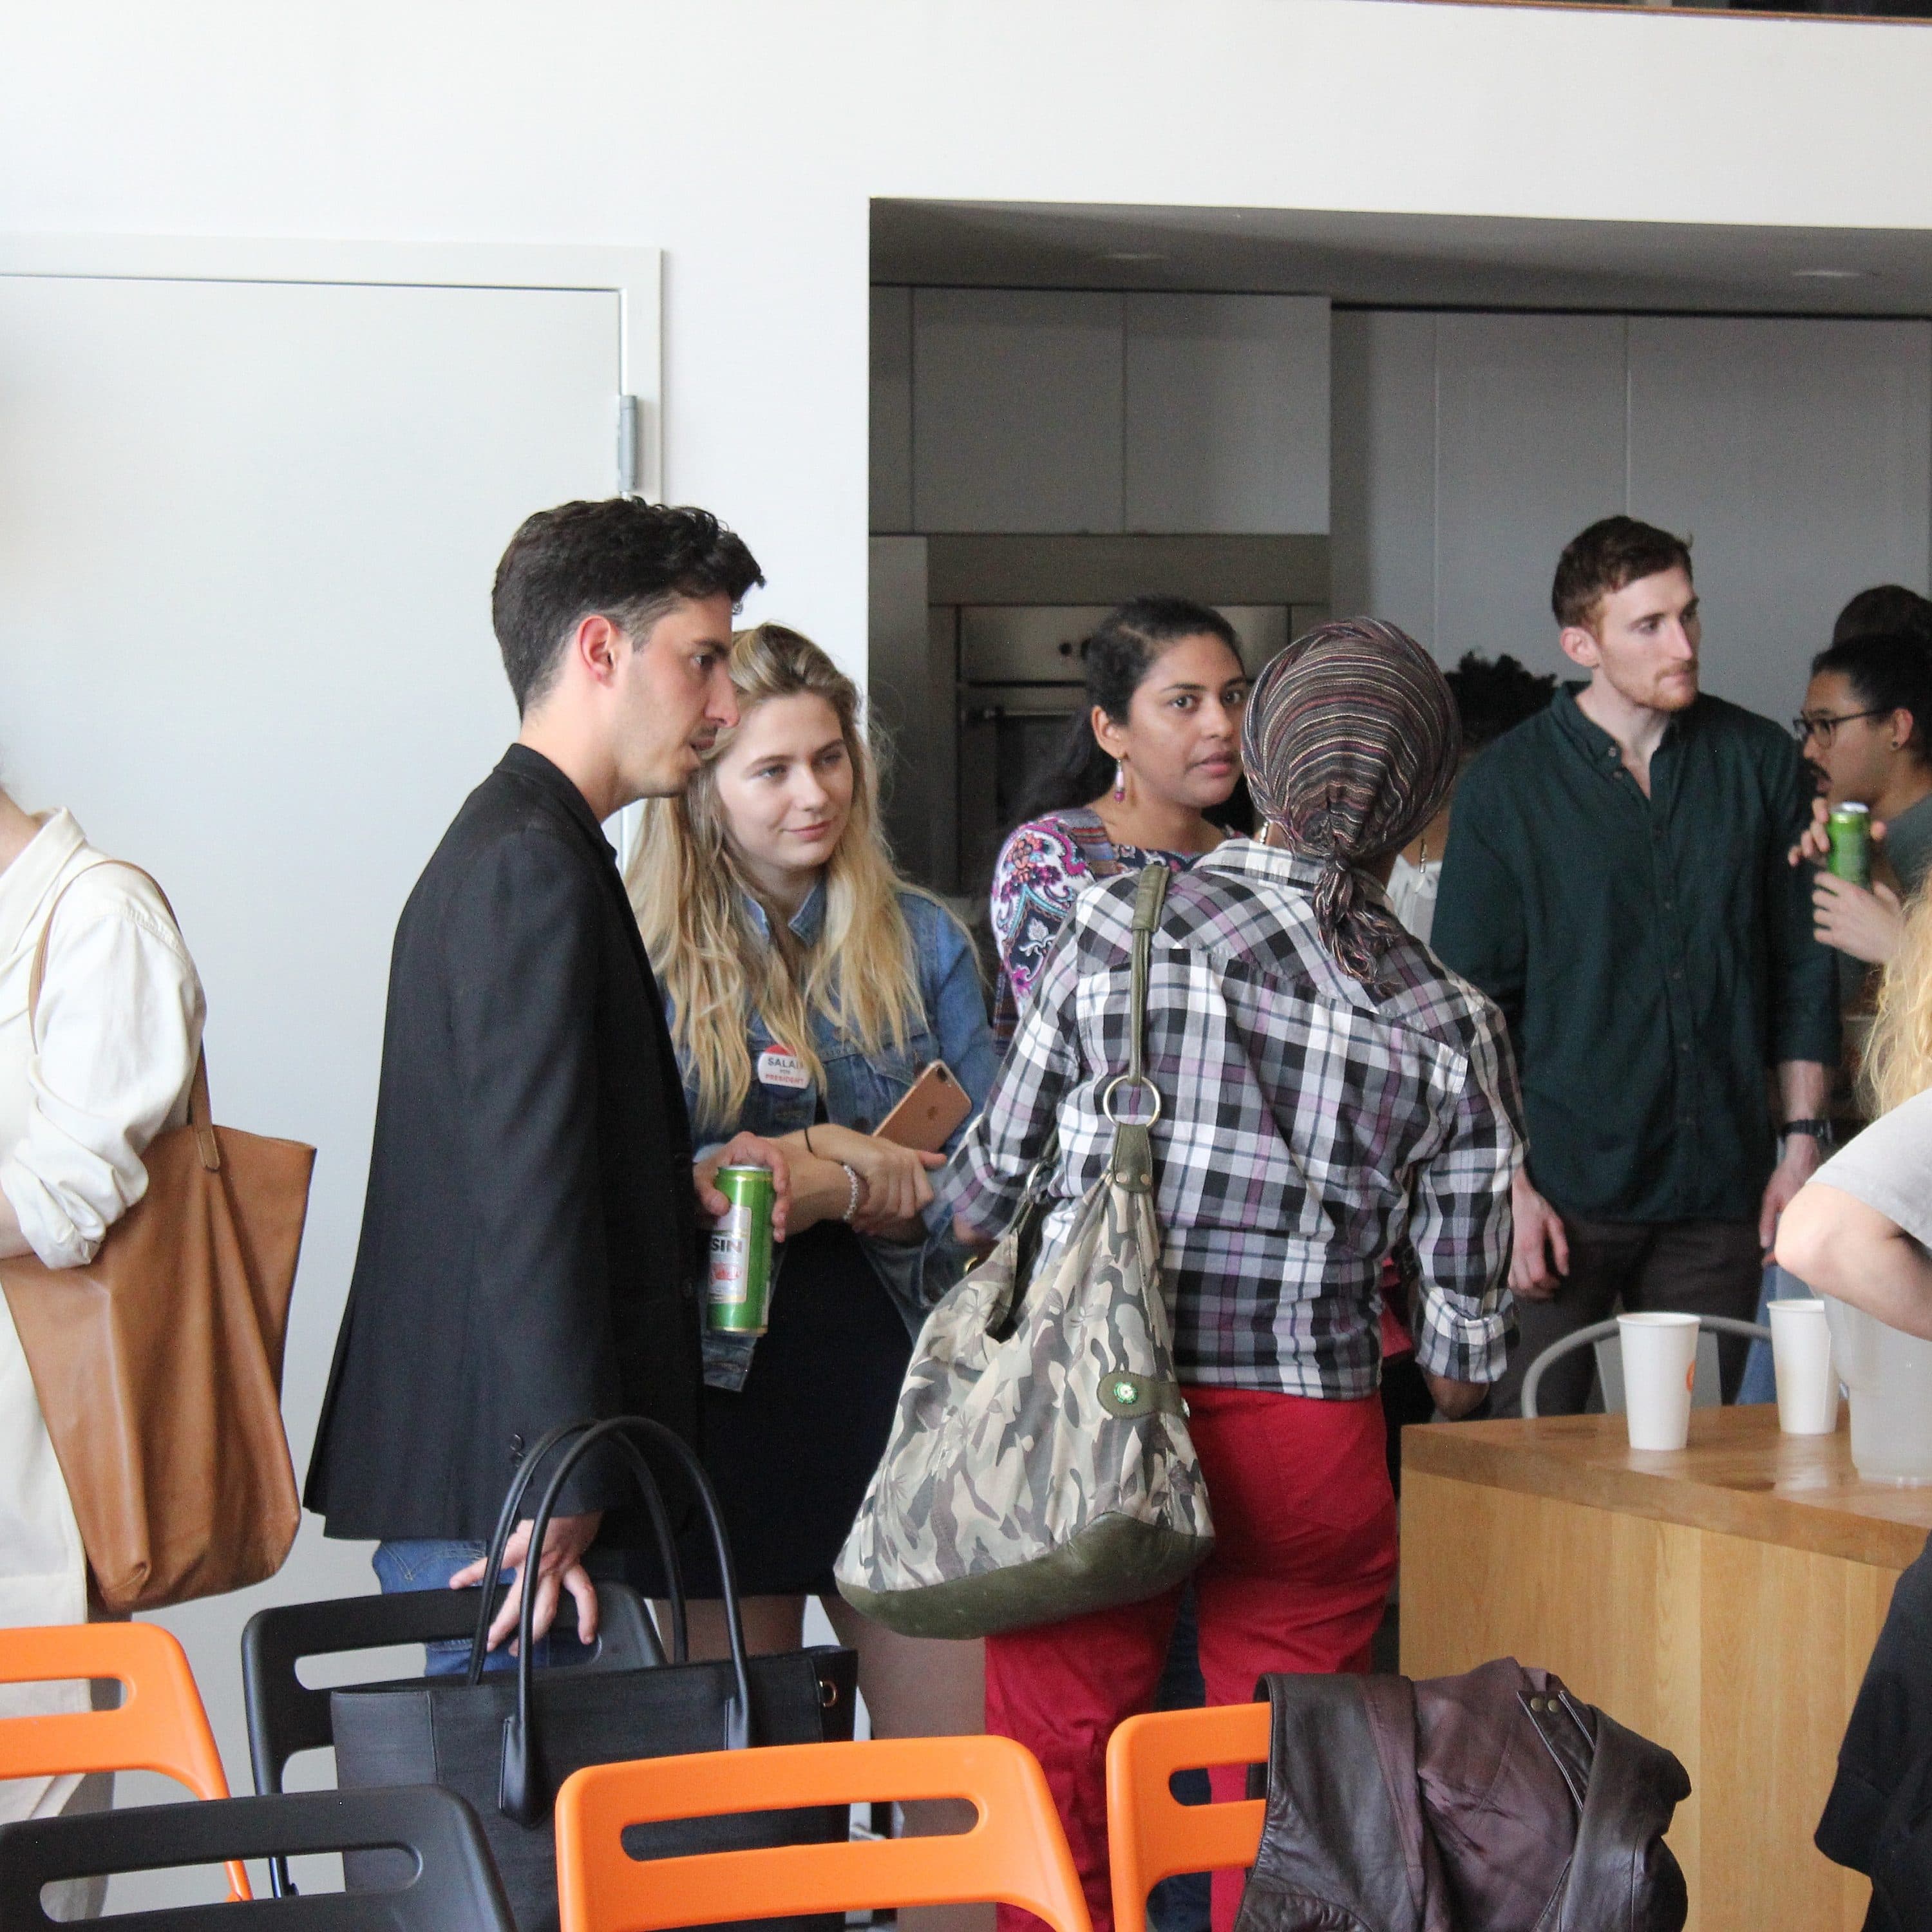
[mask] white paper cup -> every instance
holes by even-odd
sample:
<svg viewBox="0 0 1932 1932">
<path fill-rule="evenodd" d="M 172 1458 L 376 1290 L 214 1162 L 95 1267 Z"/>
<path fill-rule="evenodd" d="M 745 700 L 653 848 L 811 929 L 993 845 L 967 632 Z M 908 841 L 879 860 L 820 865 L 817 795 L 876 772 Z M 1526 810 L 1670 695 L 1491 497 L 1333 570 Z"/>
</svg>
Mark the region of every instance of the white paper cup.
<svg viewBox="0 0 1932 1932">
<path fill-rule="evenodd" d="M 1839 1388 L 1824 1302 L 1816 1299 L 1789 1299 L 1768 1302 L 1780 1428 L 1782 1432 L 1801 1435 L 1830 1434 L 1837 1428 Z"/>
<path fill-rule="evenodd" d="M 1633 1450 L 1681 1451 L 1686 1445 L 1699 1330 L 1696 1316 L 1672 1312 L 1642 1312 L 1618 1316 L 1629 1442 Z"/>
</svg>

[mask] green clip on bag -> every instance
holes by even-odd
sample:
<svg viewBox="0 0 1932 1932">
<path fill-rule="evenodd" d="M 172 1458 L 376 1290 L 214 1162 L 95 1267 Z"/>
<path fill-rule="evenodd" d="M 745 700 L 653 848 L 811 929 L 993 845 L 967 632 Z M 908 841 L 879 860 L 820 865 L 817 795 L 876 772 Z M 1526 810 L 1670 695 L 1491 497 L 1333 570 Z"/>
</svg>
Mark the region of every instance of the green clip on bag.
<svg viewBox="0 0 1932 1932">
<path fill-rule="evenodd" d="M 1162 1291 L 1150 1127 L 1160 1113 L 1160 1096 L 1144 1070 L 1144 1018 L 1150 952 L 1170 874 L 1157 863 L 1141 874 L 1134 912 L 1130 1066 L 1102 1095 L 1115 1133 L 1108 1168 L 1079 1204 L 1065 1243 L 1041 1271 L 1031 1270 L 1042 1212 L 1037 1167 L 1018 1217 L 997 1248 L 934 1309 L 916 1345 L 886 1450 L 835 1568 L 841 1594 L 867 1616 L 905 1635 L 962 1639 L 1046 1623 L 1151 1597 L 1179 1582 L 1206 1557 L 1214 1543 L 1208 1498 L 1175 1376 L 1169 1318 Z M 1123 1121 L 1114 1105 L 1123 1087 L 1145 1094 L 1144 1120 Z"/>
</svg>

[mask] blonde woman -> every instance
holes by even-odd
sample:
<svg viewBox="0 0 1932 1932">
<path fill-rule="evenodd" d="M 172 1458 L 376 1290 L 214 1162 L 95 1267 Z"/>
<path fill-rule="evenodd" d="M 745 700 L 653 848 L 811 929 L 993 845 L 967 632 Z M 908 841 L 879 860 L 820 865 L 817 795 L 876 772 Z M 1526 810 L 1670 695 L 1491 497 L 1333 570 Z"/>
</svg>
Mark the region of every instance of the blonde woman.
<svg viewBox="0 0 1932 1932">
<path fill-rule="evenodd" d="M 1851 1303 L 1895 1328 L 1932 1340 L 1932 895 L 1921 890 L 1907 903 L 1896 951 L 1885 970 L 1877 1011 L 1863 1065 L 1862 1082 L 1874 1122 L 1825 1164 L 1786 1208 L 1778 1232 L 1776 1260 L 1814 1291 Z"/>
<path fill-rule="evenodd" d="M 976 964 L 965 932 L 943 905 L 897 878 L 879 833 L 875 772 L 859 719 L 859 692 L 821 650 L 796 632 L 767 623 L 735 638 L 730 664 L 741 722 L 720 737 L 684 796 L 650 800 L 627 883 L 669 1015 L 695 1132 L 701 1145 L 752 1128 L 784 1147 L 794 1180 L 789 1235 L 778 1252 L 769 1330 L 761 1339 L 707 1335 L 704 1444 L 730 1530 L 752 1647 L 775 1651 L 800 1643 L 806 1599 L 818 1596 L 842 1639 L 859 1651 L 862 1689 L 880 1735 L 948 1734 L 980 1729 L 979 1646 L 915 1643 L 868 1623 L 837 1597 L 830 1568 L 884 1447 L 914 1331 L 962 1261 L 928 1176 L 944 1157 L 916 1155 L 871 1134 L 928 1063 L 944 1060 L 979 1108 L 997 1067 Z M 698 1605 L 693 1636 L 716 1622 L 715 1608 Z M 694 1546 L 691 1571 L 701 1578 L 711 1568 Z"/>
</svg>

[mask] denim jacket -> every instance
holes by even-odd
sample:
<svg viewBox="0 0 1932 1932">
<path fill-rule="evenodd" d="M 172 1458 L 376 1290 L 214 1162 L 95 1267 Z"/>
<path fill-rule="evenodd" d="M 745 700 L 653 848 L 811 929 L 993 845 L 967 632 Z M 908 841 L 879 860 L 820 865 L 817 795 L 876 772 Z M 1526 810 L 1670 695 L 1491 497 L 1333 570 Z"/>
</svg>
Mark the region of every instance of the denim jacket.
<svg viewBox="0 0 1932 1932">
<path fill-rule="evenodd" d="M 898 897 L 916 962 L 924 1014 L 900 1051 L 870 1058 L 814 1014 L 813 1045 L 826 1072 L 825 1112 L 830 1121 L 866 1133 L 877 1126 L 930 1061 L 943 1060 L 959 1080 L 978 1114 L 989 1094 L 998 1064 L 974 948 L 958 922 L 944 908 L 922 893 L 902 888 Z M 922 1244 L 858 1236 L 868 1260 L 914 1335 L 929 1309 L 960 1276 L 965 1256 L 951 1235 L 951 1212 L 936 1198 L 926 1212 L 928 1233 Z M 764 1085 L 754 1074 L 742 1115 L 729 1130 L 774 1137 L 811 1126 L 817 1116 L 820 1092 L 815 1080 L 797 1089 Z M 754 1352 L 757 1338 L 707 1331 L 704 1338 L 706 1382 L 732 1390 L 742 1387 Z M 824 892 L 821 882 L 790 922 L 790 930 L 808 949 L 818 942 L 823 926 Z M 760 1052 L 775 1042 L 760 1018 L 748 1020 L 748 1043 L 754 1070 Z M 712 1145 L 728 1137 L 717 1122 L 698 1121 L 701 1139 Z M 782 1292 L 785 1250 L 775 1250 L 772 1295 Z M 762 935 L 769 932 L 763 908 L 752 900 L 746 907 L 754 928 Z M 697 1095 L 687 1084 L 687 1101 L 697 1121 Z M 950 1155 L 966 1131 L 963 1124 L 945 1150 Z"/>
</svg>

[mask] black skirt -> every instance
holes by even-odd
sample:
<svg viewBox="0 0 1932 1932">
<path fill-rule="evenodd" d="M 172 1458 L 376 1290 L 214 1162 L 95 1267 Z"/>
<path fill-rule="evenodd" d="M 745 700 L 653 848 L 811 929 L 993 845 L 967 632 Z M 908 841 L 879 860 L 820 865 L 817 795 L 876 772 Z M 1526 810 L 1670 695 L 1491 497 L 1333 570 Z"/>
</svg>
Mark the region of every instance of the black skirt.
<svg viewBox="0 0 1932 1932">
<path fill-rule="evenodd" d="M 720 1501 L 742 1595 L 836 1595 L 831 1568 L 885 1448 L 912 1345 L 904 1321 L 849 1227 L 832 1220 L 820 1223 L 784 1244 L 766 1334 L 759 1340 L 744 1387 L 737 1392 L 709 1387 L 704 1390 L 702 1457 Z M 680 1555 L 689 1594 L 715 1598 L 719 1592 L 708 1539 L 694 1527 L 680 1539 Z"/>
</svg>

